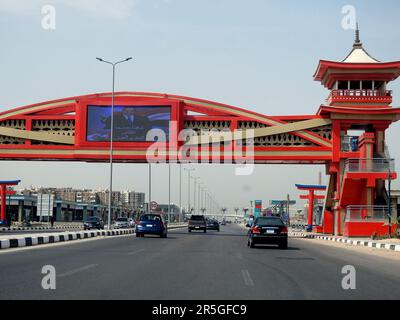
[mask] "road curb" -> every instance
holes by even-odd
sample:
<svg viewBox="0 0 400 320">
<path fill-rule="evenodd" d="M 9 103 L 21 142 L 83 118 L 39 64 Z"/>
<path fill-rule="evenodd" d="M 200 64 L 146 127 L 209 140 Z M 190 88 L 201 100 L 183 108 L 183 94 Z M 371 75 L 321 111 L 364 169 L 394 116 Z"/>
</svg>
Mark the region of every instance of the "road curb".
<svg viewBox="0 0 400 320">
<path fill-rule="evenodd" d="M 295 233 L 302 237 L 336 242 L 343 243 L 355 246 L 366 247 L 400 252 L 400 244 L 395 244 L 381 243 L 372 241 L 364 240 L 354 240 L 346 238 L 342 238 L 330 236 L 317 235 L 304 233 L 305 232 L 293 232 Z"/>
<path fill-rule="evenodd" d="M 45 230 L 52 230 L 71 229 L 81 229 L 84 227 L 82 226 L 56 226 L 54 227 L 16 227 L 6 228 L 4 227 L 0 228 L 0 231 L 26 231 Z"/>
<path fill-rule="evenodd" d="M 119 230 L 95 231 L 84 231 L 67 233 L 45 236 L 31 236 L 23 238 L 16 238 L 4 239 L 0 240 L 0 250 L 2 249 L 15 248 L 39 245 L 53 243 L 70 241 L 91 238 L 101 236 L 113 236 L 129 234 L 134 234 L 134 229 L 125 230 L 117 229 Z"/>
</svg>

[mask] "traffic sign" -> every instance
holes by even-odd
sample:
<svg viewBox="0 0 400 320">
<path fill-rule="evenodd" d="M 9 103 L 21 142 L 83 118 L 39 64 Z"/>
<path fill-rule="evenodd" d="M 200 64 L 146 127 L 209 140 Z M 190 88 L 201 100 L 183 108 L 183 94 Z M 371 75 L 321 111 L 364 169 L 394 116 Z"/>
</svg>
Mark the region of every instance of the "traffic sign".
<svg viewBox="0 0 400 320">
<path fill-rule="evenodd" d="M 53 216 L 54 196 L 53 194 L 45 194 L 39 193 L 37 197 L 37 216 L 43 217 L 49 217 Z"/>
<path fill-rule="evenodd" d="M 154 201 L 151 201 L 150 204 L 150 210 L 153 211 L 157 209 L 158 205 L 158 203 Z"/>
</svg>

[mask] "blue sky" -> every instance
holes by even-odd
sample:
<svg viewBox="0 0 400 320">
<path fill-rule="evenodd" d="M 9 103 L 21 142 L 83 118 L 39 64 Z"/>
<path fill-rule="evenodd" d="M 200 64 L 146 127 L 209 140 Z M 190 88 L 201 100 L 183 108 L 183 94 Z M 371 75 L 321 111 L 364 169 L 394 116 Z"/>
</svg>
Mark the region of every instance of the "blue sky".
<svg viewBox="0 0 400 320">
<path fill-rule="evenodd" d="M 398 16 L 400 5 L 398 1 L 307 1 L 165 0 L 91 0 L 70 1 L 62 0 L 0 0 L 0 110 L 63 97 L 111 90 L 111 69 L 95 60 L 96 55 L 111 60 L 133 56 L 134 60 L 118 67 L 116 90 L 167 92 L 214 100 L 272 115 L 284 114 L 313 114 L 328 95 L 327 90 L 311 79 L 319 59 L 342 60 L 351 49 L 355 32 L 341 28 L 342 7 L 349 4 L 355 7 L 361 31 L 361 39 L 366 50 L 379 61 L 400 60 L 400 20 Z M 232 168 L 197 168 L 198 174 L 212 192 L 228 206 L 248 206 L 249 197 L 266 200 L 285 197 L 288 192 L 295 196 L 294 183 L 315 183 L 322 167 L 312 166 L 258 166 L 253 176 L 238 178 Z M 21 169 L 22 162 L 2 162 L 0 169 L 1 178 L 22 178 L 24 185 L 33 185 L 107 187 L 107 165 L 40 163 L 29 163 Z M 147 182 L 142 165 L 118 165 L 116 169 L 116 189 L 131 188 L 147 191 Z M 41 26 L 41 9 L 44 4 L 52 4 L 56 10 L 56 30 L 44 30 Z M 160 166 L 157 181 L 153 194 L 161 202 L 166 201 L 166 170 Z M 400 134 L 399 124 L 394 124 L 388 132 L 388 141 L 392 156 L 400 159 L 400 148 L 395 138 Z M 390 86 L 394 91 L 394 107 L 400 104 L 400 80 Z M 216 173 L 228 184 L 220 185 L 213 180 Z M 177 195 L 175 190 L 172 195 L 176 202 Z M 86 177 L 86 182 L 75 177 Z"/>
</svg>

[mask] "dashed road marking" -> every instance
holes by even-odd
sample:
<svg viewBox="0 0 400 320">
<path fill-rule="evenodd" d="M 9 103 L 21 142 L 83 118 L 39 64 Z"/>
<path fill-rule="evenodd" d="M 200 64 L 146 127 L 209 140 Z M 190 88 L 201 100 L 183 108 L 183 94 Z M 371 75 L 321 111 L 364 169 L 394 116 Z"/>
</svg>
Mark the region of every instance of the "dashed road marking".
<svg viewBox="0 0 400 320">
<path fill-rule="evenodd" d="M 79 268 L 73 269 L 64 273 L 58 275 L 58 277 L 65 277 L 78 273 L 82 271 L 86 271 L 87 270 L 95 267 L 99 265 L 97 264 L 91 264 L 89 265 L 83 266 Z"/>
<path fill-rule="evenodd" d="M 246 269 L 244 270 L 242 270 L 242 276 L 247 287 L 248 286 L 254 286 L 254 283 L 252 279 L 248 270 Z"/>
<path fill-rule="evenodd" d="M 128 255 L 132 255 L 145 251 L 145 249 L 138 249 L 140 250 L 133 251 L 128 253 Z"/>
</svg>

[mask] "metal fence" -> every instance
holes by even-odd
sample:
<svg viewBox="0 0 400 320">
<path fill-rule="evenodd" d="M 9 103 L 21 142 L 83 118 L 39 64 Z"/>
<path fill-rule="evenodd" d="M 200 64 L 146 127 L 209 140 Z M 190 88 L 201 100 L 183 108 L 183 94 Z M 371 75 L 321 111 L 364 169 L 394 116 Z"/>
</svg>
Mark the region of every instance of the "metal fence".
<svg viewBox="0 0 400 320">
<path fill-rule="evenodd" d="M 395 164 L 394 159 L 382 158 L 374 158 L 370 159 L 360 158 L 354 159 L 346 159 L 345 164 L 345 171 L 348 172 L 389 172 L 389 170 L 394 173 Z"/>
<path fill-rule="evenodd" d="M 351 205 L 347 207 L 345 219 L 346 222 L 377 222 L 388 223 L 389 221 L 388 215 L 389 211 L 388 206 L 381 206 L 377 205 L 373 206 L 361 205 Z"/>
</svg>

